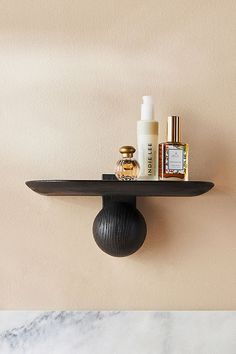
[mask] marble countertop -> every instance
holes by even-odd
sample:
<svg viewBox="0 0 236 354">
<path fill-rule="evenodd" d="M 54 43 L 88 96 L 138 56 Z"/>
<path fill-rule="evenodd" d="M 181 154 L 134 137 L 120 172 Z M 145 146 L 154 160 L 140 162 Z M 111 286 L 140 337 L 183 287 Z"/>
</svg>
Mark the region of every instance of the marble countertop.
<svg viewBox="0 0 236 354">
<path fill-rule="evenodd" d="M 101 354 L 236 354 L 236 312 L 166 312 L 144 311 L 131 312 L 121 311 L 52 311 L 48 312 L 42 311 L 0 311 L 0 354 Z"/>
</svg>

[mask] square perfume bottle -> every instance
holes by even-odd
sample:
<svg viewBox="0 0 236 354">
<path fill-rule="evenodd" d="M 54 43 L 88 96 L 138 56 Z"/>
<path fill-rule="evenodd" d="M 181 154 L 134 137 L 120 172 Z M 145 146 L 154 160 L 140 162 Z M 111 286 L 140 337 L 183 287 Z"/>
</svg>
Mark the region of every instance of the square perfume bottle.
<svg viewBox="0 0 236 354">
<path fill-rule="evenodd" d="M 181 143 L 180 138 L 180 117 L 176 116 L 168 116 L 167 133 L 167 142 L 159 144 L 159 180 L 181 180 L 188 181 L 188 144 Z"/>
</svg>

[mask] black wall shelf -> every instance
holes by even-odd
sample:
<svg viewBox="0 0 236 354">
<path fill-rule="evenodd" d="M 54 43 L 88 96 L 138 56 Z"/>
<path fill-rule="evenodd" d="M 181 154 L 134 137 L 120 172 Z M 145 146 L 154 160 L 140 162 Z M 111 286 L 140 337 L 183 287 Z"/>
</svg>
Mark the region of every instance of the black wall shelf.
<svg viewBox="0 0 236 354">
<path fill-rule="evenodd" d="M 136 208 L 136 197 L 140 196 L 177 197 L 184 197 L 197 196 L 207 192 L 215 185 L 211 182 L 199 181 L 134 181 L 130 182 L 118 181 L 114 175 L 103 174 L 103 180 L 41 180 L 27 181 L 26 185 L 35 192 L 43 195 L 52 196 L 103 196 L 103 209 L 99 212 L 94 221 L 93 228 L 93 235 L 98 246 L 105 252 L 113 256 L 126 256 L 131 254 L 138 250 L 145 240 L 147 229 L 144 217 Z"/>
<path fill-rule="evenodd" d="M 113 180 L 115 181 L 95 180 L 37 180 L 33 181 L 27 181 L 26 184 L 32 190 L 40 194 L 51 196 L 104 196 L 108 195 L 121 196 L 127 195 L 132 196 L 156 196 L 165 197 L 169 196 L 174 197 L 182 197 L 197 196 L 207 192 L 215 185 L 212 182 L 196 181 L 139 181 L 128 182 Z"/>
</svg>

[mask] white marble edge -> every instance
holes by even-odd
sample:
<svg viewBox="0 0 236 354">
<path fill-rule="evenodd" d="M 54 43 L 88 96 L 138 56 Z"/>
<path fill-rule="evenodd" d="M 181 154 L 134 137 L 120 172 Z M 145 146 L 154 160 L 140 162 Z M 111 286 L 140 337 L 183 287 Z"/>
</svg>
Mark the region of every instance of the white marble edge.
<svg viewBox="0 0 236 354">
<path fill-rule="evenodd" d="M 62 354 L 66 353 L 73 354 L 90 354 L 94 353 L 109 354 L 182 354 L 236 354 L 236 311 L 175 311 L 171 312 L 163 311 L 0 311 L 0 354 L 55 354 Z"/>
</svg>

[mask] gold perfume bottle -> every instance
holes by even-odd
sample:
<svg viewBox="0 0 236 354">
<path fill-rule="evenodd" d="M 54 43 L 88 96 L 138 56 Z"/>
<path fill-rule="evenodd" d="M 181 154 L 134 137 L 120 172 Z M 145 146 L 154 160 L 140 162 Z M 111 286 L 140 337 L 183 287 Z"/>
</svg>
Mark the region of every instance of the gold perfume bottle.
<svg viewBox="0 0 236 354">
<path fill-rule="evenodd" d="M 140 169 L 139 164 L 133 157 L 134 152 L 136 151 L 134 147 L 130 146 L 122 146 L 119 150 L 119 151 L 122 155 L 122 159 L 119 160 L 116 165 L 115 174 L 117 178 L 118 179 L 124 181 L 130 181 L 135 180 L 138 178 Z"/>
<path fill-rule="evenodd" d="M 159 144 L 159 180 L 181 180 L 188 181 L 188 144 L 181 143 L 180 130 L 180 116 L 168 116 L 167 133 L 167 142 Z"/>
</svg>

